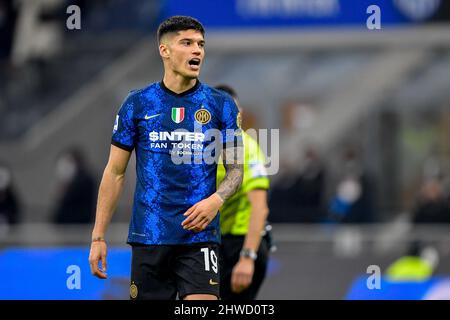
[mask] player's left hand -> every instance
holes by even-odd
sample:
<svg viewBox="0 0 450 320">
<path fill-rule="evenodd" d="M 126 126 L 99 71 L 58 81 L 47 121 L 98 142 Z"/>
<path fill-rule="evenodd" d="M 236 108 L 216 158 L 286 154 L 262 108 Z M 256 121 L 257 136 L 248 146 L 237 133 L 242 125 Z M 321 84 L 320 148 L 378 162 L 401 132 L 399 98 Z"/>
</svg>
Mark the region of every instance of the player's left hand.
<svg viewBox="0 0 450 320">
<path fill-rule="evenodd" d="M 241 258 L 238 262 L 234 267 L 232 271 L 231 284 L 231 288 L 234 293 L 239 293 L 249 287 L 252 281 L 255 266 L 254 265 L 254 261 L 248 258 Z"/>
<path fill-rule="evenodd" d="M 197 203 L 187 210 L 183 215 L 187 217 L 182 223 L 183 229 L 191 230 L 195 232 L 199 232 L 204 230 L 215 217 L 217 214 L 219 209 L 223 203 L 223 201 L 220 196 L 215 193 L 207 198 Z"/>
</svg>

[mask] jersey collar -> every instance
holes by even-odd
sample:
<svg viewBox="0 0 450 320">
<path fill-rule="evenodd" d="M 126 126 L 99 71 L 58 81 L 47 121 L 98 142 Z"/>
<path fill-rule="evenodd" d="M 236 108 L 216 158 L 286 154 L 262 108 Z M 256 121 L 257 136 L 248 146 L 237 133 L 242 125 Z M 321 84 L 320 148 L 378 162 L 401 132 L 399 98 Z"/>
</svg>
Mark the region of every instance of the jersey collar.
<svg viewBox="0 0 450 320">
<path fill-rule="evenodd" d="M 164 82 L 162 80 L 160 83 L 161 88 L 168 93 L 176 97 L 182 97 L 194 92 L 200 87 L 200 82 L 197 78 L 195 85 L 191 88 L 183 92 L 179 93 L 174 92 L 165 86 Z"/>
</svg>

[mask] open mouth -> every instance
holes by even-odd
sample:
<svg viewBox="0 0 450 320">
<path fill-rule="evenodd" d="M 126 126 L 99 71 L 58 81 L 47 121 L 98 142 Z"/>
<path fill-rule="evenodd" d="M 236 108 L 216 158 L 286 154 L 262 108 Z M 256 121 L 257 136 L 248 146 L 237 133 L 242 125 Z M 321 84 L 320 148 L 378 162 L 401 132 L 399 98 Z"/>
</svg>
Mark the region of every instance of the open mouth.
<svg viewBox="0 0 450 320">
<path fill-rule="evenodd" d="M 192 58 L 194 59 L 189 60 L 189 62 L 188 62 L 190 66 L 199 66 L 200 64 L 200 59 L 196 58 Z"/>
</svg>

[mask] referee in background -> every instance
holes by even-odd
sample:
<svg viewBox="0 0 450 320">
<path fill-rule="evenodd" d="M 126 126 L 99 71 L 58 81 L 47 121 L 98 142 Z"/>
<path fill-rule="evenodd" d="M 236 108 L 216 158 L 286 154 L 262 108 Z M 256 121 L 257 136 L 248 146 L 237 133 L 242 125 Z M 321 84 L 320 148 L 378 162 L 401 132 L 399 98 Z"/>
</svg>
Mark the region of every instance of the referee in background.
<svg viewBox="0 0 450 320">
<path fill-rule="evenodd" d="M 251 300 L 255 299 L 265 277 L 270 249 L 270 239 L 266 221 L 269 211 L 267 204 L 267 194 L 269 183 L 265 167 L 265 157 L 258 144 L 252 137 L 243 131 L 242 136 L 244 148 L 244 175 L 242 184 L 239 190 L 223 204 L 220 210 L 220 225 L 222 236 L 221 252 L 220 289 L 220 295 L 222 300 Z M 220 85 L 215 88 L 227 92 L 235 101 L 238 108 L 242 111 L 236 93 L 230 86 Z M 225 169 L 220 162 L 217 171 L 217 185 L 221 182 L 225 175 Z"/>
</svg>

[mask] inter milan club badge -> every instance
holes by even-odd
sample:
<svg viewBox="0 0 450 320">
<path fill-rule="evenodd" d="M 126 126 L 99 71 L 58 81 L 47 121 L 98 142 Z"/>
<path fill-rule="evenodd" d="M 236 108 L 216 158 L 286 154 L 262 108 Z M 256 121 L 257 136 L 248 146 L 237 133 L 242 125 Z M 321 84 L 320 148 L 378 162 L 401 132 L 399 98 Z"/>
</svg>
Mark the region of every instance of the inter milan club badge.
<svg viewBox="0 0 450 320">
<path fill-rule="evenodd" d="M 130 296 L 132 299 L 136 299 L 138 294 L 138 289 L 135 283 L 132 283 L 130 287 Z"/>
<path fill-rule="evenodd" d="M 175 106 L 172 110 L 171 116 L 172 120 L 176 123 L 181 123 L 184 119 L 185 112 L 185 108 L 183 107 L 179 107 L 175 108 Z"/>
<path fill-rule="evenodd" d="M 211 119 L 211 115 L 210 113 L 207 109 L 201 108 L 202 109 L 197 110 L 194 115 L 195 119 L 198 123 L 203 125 L 208 123 Z"/>
</svg>

